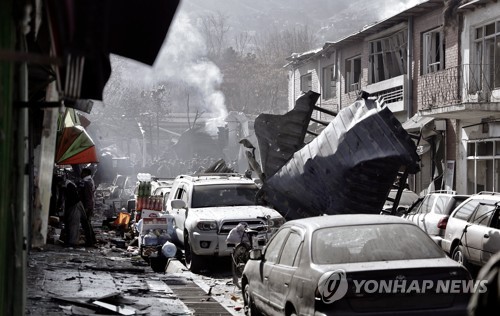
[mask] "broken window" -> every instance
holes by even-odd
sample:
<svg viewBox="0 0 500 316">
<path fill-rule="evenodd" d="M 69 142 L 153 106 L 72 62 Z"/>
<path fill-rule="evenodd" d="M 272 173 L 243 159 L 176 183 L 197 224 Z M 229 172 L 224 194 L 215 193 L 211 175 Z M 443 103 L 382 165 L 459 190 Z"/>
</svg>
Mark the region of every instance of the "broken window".
<svg viewBox="0 0 500 316">
<path fill-rule="evenodd" d="M 311 90 L 312 90 L 312 75 L 313 74 L 309 73 L 308 74 L 301 76 L 301 83 L 300 81 L 301 87 L 301 91 L 303 92 L 307 92 Z"/>
<path fill-rule="evenodd" d="M 356 57 L 352 58 L 346 60 L 345 70 L 346 86 L 345 88 L 346 92 L 356 91 L 360 89 L 361 73 L 361 56 Z"/>
<path fill-rule="evenodd" d="M 337 84 L 336 68 L 333 64 L 323 68 L 323 98 L 326 99 L 330 99 L 336 97 L 336 82 Z"/>
<path fill-rule="evenodd" d="M 439 28 L 422 34 L 422 39 L 423 43 L 422 44 L 423 53 L 422 70 L 423 75 L 436 72 L 444 69 L 444 39 L 443 35 L 442 28 Z"/>
<path fill-rule="evenodd" d="M 474 34 L 475 35 L 472 56 L 474 65 L 471 68 L 472 72 L 471 75 L 473 76 L 470 81 L 469 92 L 474 93 L 480 91 L 487 94 L 492 90 L 500 87 L 500 21 L 496 21 L 476 28 Z"/>
<path fill-rule="evenodd" d="M 392 78 L 406 73 L 407 55 L 407 39 L 406 30 L 402 30 L 387 37 L 381 38 L 370 42 L 369 67 L 369 83 L 371 84 Z"/>
</svg>

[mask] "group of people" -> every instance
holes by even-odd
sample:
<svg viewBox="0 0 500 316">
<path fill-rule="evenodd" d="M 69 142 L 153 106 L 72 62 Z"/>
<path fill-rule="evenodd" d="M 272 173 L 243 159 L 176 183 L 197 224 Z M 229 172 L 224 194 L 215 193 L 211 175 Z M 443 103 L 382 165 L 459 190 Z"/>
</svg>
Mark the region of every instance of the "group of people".
<svg viewBox="0 0 500 316">
<path fill-rule="evenodd" d="M 91 168 L 83 168 L 80 174 L 81 180 L 76 182 L 70 180 L 66 180 L 65 184 L 64 231 L 64 237 L 61 239 L 64 241 L 65 245 L 75 247 L 80 245 L 80 225 L 84 232 L 85 236 L 85 246 L 94 246 L 96 243 L 96 238 L 92 227 L 91 220 L 94 212 L 95 202 L 94 196 L 95 192 L 95 185 L 92 176 Z"/>
</svg>

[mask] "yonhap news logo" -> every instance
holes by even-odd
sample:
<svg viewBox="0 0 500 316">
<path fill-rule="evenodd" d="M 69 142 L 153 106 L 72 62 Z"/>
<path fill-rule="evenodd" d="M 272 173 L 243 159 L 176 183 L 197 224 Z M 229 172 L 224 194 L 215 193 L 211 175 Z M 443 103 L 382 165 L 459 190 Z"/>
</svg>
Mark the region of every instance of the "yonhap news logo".
<svg viewBox="0 0 500 316">
<path fill-rule="evenodd" d="M 356 294 L 409 293 L 407 294 L 442 293 L 454 294 L 467 293 L 485 293 L 487 290 L 487 280 L 407 280 L 404 275 L 399 275 L 390 280 L 359 280 L 353 279 L 349 284 L 346 271 L 341 268 L 324 274 L 318 282 L 318 290 L 322 300 L 325 304 L 330 304 L 343 298 L 347 293 L 349 289 Z"/>
</svg>

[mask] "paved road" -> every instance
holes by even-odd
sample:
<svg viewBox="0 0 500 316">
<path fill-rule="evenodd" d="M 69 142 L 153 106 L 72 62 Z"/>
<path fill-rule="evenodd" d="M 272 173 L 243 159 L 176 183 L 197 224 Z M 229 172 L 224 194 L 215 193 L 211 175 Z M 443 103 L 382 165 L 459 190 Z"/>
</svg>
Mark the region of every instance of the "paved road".
<svg viewBox="0 0 500 316">
<path fill-rule="evenodd" d="M 28 261 L 26 315 L 87 315 L 97 313 L 109 313 L 112 309 L 116 315 L 139 314 L 160 315 L 243 315 L 243 305 L 240 291 L 230 283 L 230 276 L 222 265 L 202 275 L 191 274 L 180 262 L 175 260 L 169 264 L 165 273 L 157 273 L 140 257 L 132 257 L 124 250 L 103 246 L 99 248 L 68 248 L 50 244 L 41 250 L 31 250 Z M 115 306 L 123 306 L 118 312 Z"/>
</svg>

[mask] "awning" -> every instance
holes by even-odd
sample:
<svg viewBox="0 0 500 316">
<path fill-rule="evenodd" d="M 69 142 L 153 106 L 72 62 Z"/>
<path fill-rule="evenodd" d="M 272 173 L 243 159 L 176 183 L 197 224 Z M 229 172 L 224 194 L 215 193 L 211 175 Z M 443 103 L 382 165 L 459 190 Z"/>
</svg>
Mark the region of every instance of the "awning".
<svg viewBox="0 0 500 316">
<path fill-rule="evenodd" d="M 90 137 L 82 126 L 74 125 L 76 126 L 64 127 L 59 138 L 56 155 L 56 164 L 60 165 L 81 164 L 98 162 L 98 160 L 94 143 Z"/>
<path fill-rule="evenodd" d="M 434 117 L 425 116 L 421 116 L 421 115 L 417 113 L 411 118 L 402 124 L 402 127 L 409 133 L 419 133 L 422 139 L 426 139 L 432 137 L 436 135 L 436 133 L 434 121 Z"/>
<path fill-rule="evenodd" d="M 406 131 L 411 132 L 417 132 L 422 130 L 425 126 L 434 121 L 434 117 L 422 116 L 418 114 L 415 114 L 415 115 L 403 123 L 402 126 Z"/>
<path fill-rule="evenodd" d="M 73 109 L 66 109 L 59 119 L 57 142 L 55 160 L 56 164 L 60 165 L 81 164 L 98 162 L 95 144 L 81 123 L 80 119 L 83 117 Z"/>
</svg>

